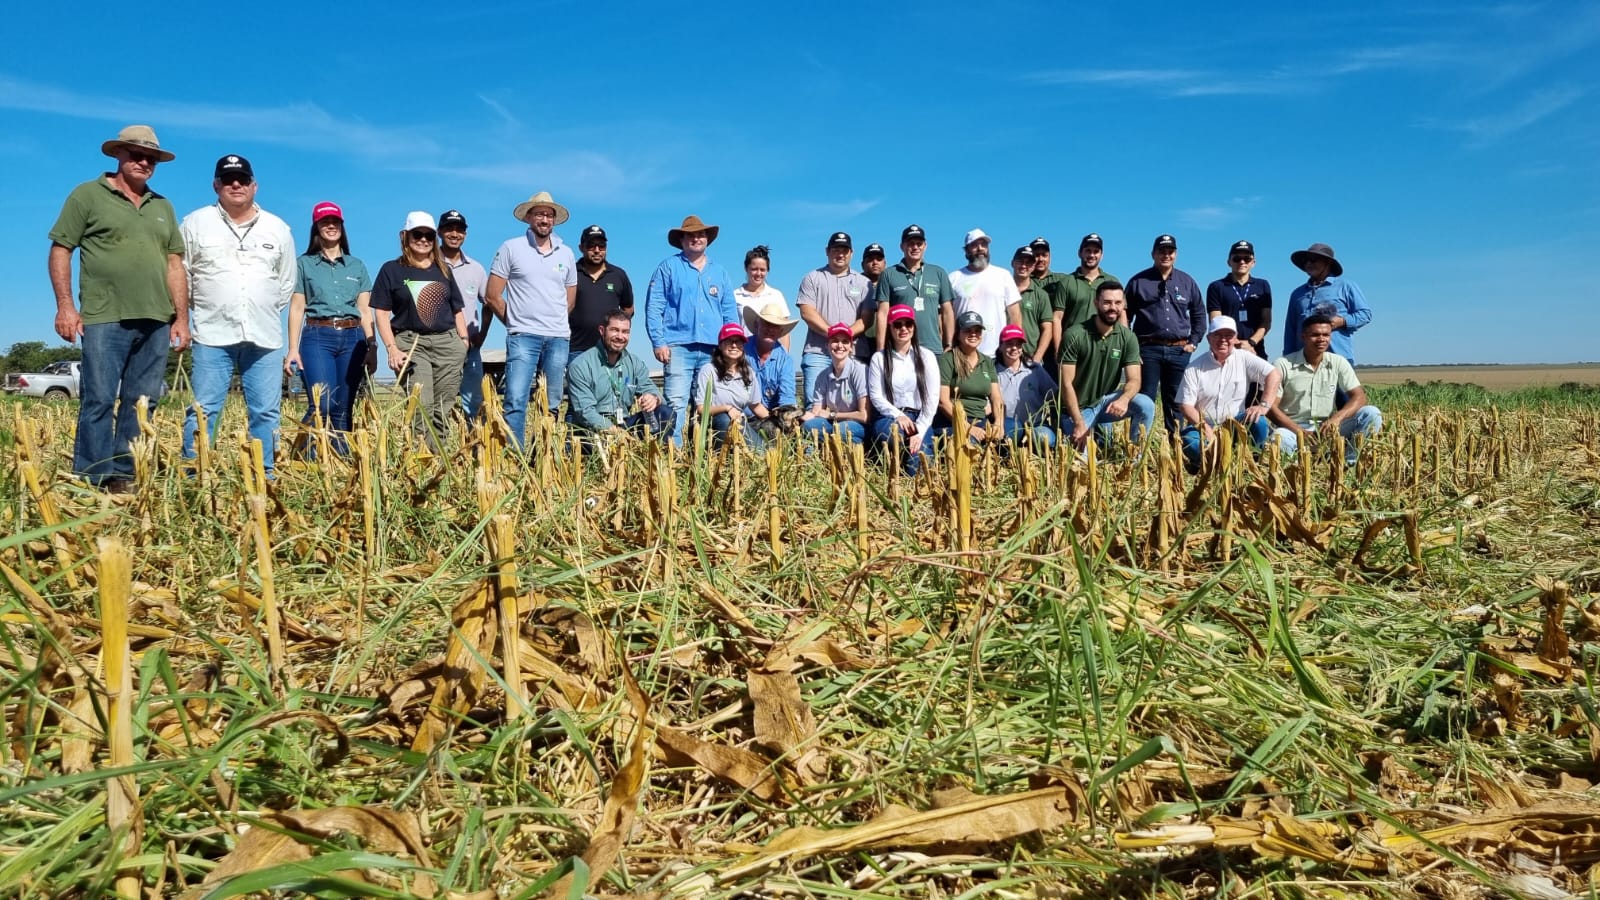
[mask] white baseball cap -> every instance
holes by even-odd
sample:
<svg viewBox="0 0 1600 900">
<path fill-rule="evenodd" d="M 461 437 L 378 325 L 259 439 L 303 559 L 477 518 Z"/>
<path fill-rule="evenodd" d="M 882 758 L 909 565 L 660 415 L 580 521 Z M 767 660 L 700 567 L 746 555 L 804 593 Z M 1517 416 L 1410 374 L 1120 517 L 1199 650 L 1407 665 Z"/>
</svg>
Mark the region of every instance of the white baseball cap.
<svg viewBox="0 0 1600 900">
<path fill-rule="evenodd" d="M 408 231 L 424 228 L 434 231 L 438 231 L 432 215 L 424 211 L 412 211 L 407 214 L 403 230 Z"/>
<path fill-rule="evenodd" d="M 990 240 L 989 236 L 981 229 L 975 228 L 965 233 L 963 247 L 969 246 L 976 241 L 981 240 Z"/>
<path fill-rule="evenodd" d="M 1224 331 L 1228 331 L 1237 334 L 1238 330 L 1235 320 L 1231 317 L 1224 315 L 1211 319 L 1208 328 L 1207 335 L 1214 334 Z"/>
</svg>

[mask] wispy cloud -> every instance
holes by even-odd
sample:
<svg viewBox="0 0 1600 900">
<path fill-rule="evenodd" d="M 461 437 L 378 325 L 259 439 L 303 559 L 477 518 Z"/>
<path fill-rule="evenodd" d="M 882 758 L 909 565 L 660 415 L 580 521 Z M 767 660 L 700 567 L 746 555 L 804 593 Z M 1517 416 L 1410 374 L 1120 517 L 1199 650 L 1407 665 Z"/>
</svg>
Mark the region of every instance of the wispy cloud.
<svg viewBox="0 0 1600 900">
<path fill-rule="evenodd" d="M 1303 84 L 1280 73 L 1257 73 L 1244 77 L 1213 71 L 1190 69 L 1149 68 L 1127 68 L 1123 69 L 1061 69 L 1043 70 L 1024 74 L 1021 79 L 1027 83 L 1046 86 L 1065 86 L 1082 85 L 1135 90 L 1175 97 L 1282 94 L 1303 90 Z"/>
<path fill-rule="evenodd" d="M 1257 196 L 1231 198 L 1218 203 L 1182 209 L 1177 212 L 1177 220 L 1182 227 L 1198 230 L 1216 230 L 1240 220 L 1252 208 L 1258 205 L 1262 198 Z"/>
<path fill-rule="evenodd" d="M 479 93 L 477 98 L 499 116 L 505 125 L 514 128 L 522 128 L 522 122 L 509 111 L 503 104 L 484 94 Z"/>
<path fill-rule="evenodd" d="M 1493 143 L 1531 126 L 1559 112 L 1582 98 L 1587 91 L 1571 85 L 1557 85 L 1535 91 L 1513 107 L 1490 114 L 1461 120 L 1426 119 L 1421 122 L 1422 126 L 1460 132 L 1468 137 L 1470 146 L 1481 146 Z"/>
<path fill-rule="evenodd" d="M 862 215 L 879 205 L 881 199 L 873 198 L 831 202 L 827 201 L 795 201 L 790 204 L 790 212 L 797 217 L 809 219 L 824 219 L 832 221 L 846 220 Z"/>
</svg>

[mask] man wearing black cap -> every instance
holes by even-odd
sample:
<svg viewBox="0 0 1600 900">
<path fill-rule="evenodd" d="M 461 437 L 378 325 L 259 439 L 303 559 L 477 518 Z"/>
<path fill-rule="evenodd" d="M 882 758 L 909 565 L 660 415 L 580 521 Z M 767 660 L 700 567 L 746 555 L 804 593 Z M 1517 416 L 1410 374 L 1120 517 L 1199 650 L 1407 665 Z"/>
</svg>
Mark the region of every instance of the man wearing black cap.
<svg viewBox="0 0 1600 900">
<path fill-rule="evenodd" d="M 1153 401 L 1160 395 L 1163 417 L 1169 431 L 1175 431 L 1180 421 L 1177 392 L 1192 355 L 1203 340 L 1207 324 L 1204 296 L 1193 278 L 1175 267 L 1177 244 L 1172 234 L 1161 234 L 1154 240 L 1151 254 L 1154 265 L 1134 276 L 1126 286 L 1127 309 L 1132 329 L 1140 344 L 1143 380 L 1140 391 Z"/>
<path fill-rule="evenodd" d="M 1034 244 L 1020 246 L 1014 252 L 1011 263 L 1013 280 L 1019 295 L 1020 324 L 1025 333 L 1023 362 L 1030 367 L 1043 364 L 1052 349 L 1054 341 L 1053 307 L 1049 297 L 1034 279 L 1036 255 Z"/>
<path fill-rule="evenodd" d="M 865 333 L 867 324 L 859 312 L 871 286 L 865 276 L 850 269 L 853 245 L 850 235 L 842 231 L 831 234 L 825 248 L 827 265 L 806 273 L 798 289 L 797 302 L 800 316 L 807 326 L 807 334 L 801 360 L 804 393 L 803 408 L 810 409 L 814 404 L 815 385 L 819 376 L 833 364 L 828 349 L 828 331 L 835 323 L 850 325 L 853 337 Z"/>
<path fill-rule="evenodd" d="M 1056 334 L 1064 335 L 1066 330 L 1095 316 L 1094 296 L 1101 282 L 1118 280 L 1100 268 L 1104 250 L 1102 237 L 1097 233 L 1088 233 L 1081 239 L 1078 251 L 1079 265 L 1073 272 L 1060 276 L 1059 290 L 1051 295 L 1054 306 Z"/>
<path fill-rule="evenodd" d="M 1264 347 L 1264 340 L 1272 324 L 1272 298 L 1270 284 L 1264 279 L 1254 279 L 1251 274 L 1255 263 L 1255 252 L 1251 241 L 1239 240 L 1231 246 L 1228 258 L 1230 274 L 1207 285 L 1206 308 L 1210 319 L 1226 316 L 1237 323 L 1236 345 L 1249 350 L 1266 359 L 1269 353 Z"/>
<path fill-rule="evenodd" d="M 913 224 L 904 228 L 900 246 L 904 255 L 903 260 L 886 270 L 879 282 L 877 295 L 879 328 L 877 337 L 878 349 L 882 349 L 887 336 L 885 324 L 888 310 L 891 306 L 904 305 L 913 309 L 916 315 L 916 328 L 920 345 L 938 354 L 948 351 L 955 334 L 954 293 L 946 270 L 937 265 L 925 262 L 926 234 L 919 225 Z"/>
<path fill-rule="evenodd" d="M 475 420 L 482 405 L 483 367 L 481 349 L 496 317 L 483 315 L 484 305 L 482 301 L 488 278 L 487 269 L 478 261 L 465 254 L 463 247 L 467 232 L 467 221 L 459 210 L 451 209 L 438 216 L 437 227 L 441 251 L 461 292 L 464 303 L 463 313 L 467 323 L 469 338 L 459 395 L 464 415 L 470 421 Z"/>
<path fill-rule="evenodd" d="M 628 274 L 607 260 L 608 242 L 606 233 L 600 225 L 589 225 L 580 234 L 580 253 L 577 262 L 578 277 L 576 302 L 570 316 L 572 358 L 600 343 L 600 331 L 612 312 L 620 309 L 631 318 L 635 310 L 634 292 Z"/>
<path fill-rule="evenodd" d="M 297 272 L 296 252 L 289 226 L 278 217 L 261 209 L 254 201 L 258 189 L 249 160 L 236 154 L 218 159 L 212 183 L 218 202 L 191 212 L 181 224 L 190 297 L 190 328 L 193 342 L 191 376 L 194 400 L 206 417 L 209 439 L 216 441 L 220 416 L 235 370 L 239 373 L 245 398 L 250 438 L 261 441 L 265 471 L 272 472 L 282 401 L 282 372 L 286 338 L 283 317 L 295 288 Z M 199 422 L 193 405 L 186 412 L 183 434 L 183 457 L 195 458 Z"/>
<path fill-rule="evenodd" d="M 876 297 L 879 282 L 887 267 L 885 249 L 880 243 L 867 244 L 862 253 L 862 272 L 868 283 L 868 290 L 857 316 L 866 324 L 866 330 L 856 338 L 855 356 L 864 363 L 869 363 L 874 352 L 878 349 L 877 335 L 882 334 L 886 327 L 887 308 L 879 309 Z"/>
<path fill-rule="evenodd" d="M 1308 281 L 1293 291 L 1287 306 L 1283 350 L 1285 356 L 1304 348 L 1301 337 L 1302 323 L 1312 315 L 1328 316 L 1332 323 L 1331 352 L 1354 364 L 1352 335 L 1371 321 L 1372 313 L 1361 290 L 1354 282 L 1344 279 L 1342 266 L 1335 257 L 1334 250 L 1327 244 L 1313 243 L 1307 249 L 1293 252 L 1290 261 L 1308 275 Z"/>
</svg>

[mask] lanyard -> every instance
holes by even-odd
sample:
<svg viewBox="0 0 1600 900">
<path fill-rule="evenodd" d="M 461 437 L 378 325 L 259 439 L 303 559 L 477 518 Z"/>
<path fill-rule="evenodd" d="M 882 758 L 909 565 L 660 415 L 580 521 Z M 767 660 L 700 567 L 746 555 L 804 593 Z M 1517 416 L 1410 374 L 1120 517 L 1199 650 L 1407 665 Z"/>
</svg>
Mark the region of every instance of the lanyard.
<svg viewBox="0 0 1600 900">
<path fill-rule="evenodd" d="M 238 242 L 238 249 L 242 251 L 245 247 L 245 241 L 251 231 L 259 221 L 259 211 L 245 227 L 242 233 L 235 229 L 230 217 L 219 204 L 216 208 L 223 223 Z"/>
</svg>

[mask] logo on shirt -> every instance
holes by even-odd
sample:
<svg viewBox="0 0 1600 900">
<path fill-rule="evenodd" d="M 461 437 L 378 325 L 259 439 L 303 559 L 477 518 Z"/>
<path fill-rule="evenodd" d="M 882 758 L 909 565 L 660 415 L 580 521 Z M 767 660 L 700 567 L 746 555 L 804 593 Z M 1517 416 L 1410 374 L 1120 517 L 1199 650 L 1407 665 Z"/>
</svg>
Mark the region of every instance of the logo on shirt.
<svg viewBox="0 0 1600 900">
<path fill-rule="evenodd" d="M 614 285 L 611 283 L 606 283 L 605 287 L 608 292 L 614 292 Z"/>
<path fill-rule="evenodd" d="M 1120 348 L 1113 348 L 1110 353 L 1111 358 L 1114 360 L 1119 360 L 1121 356 L 1121 352 Z"/>
<path fill-rule="evenodd" d="M 719 296 L 720 290 L 718 286 L 713 285 L 708 288 L 708 295 L 714 298 Z"/>
<path fill-rule="evenodd" d="M 261 245 L 262 249 L 271 250 L 275 249 L 273 244 L 268 243 L 262 243 Z"/>
</svg>

